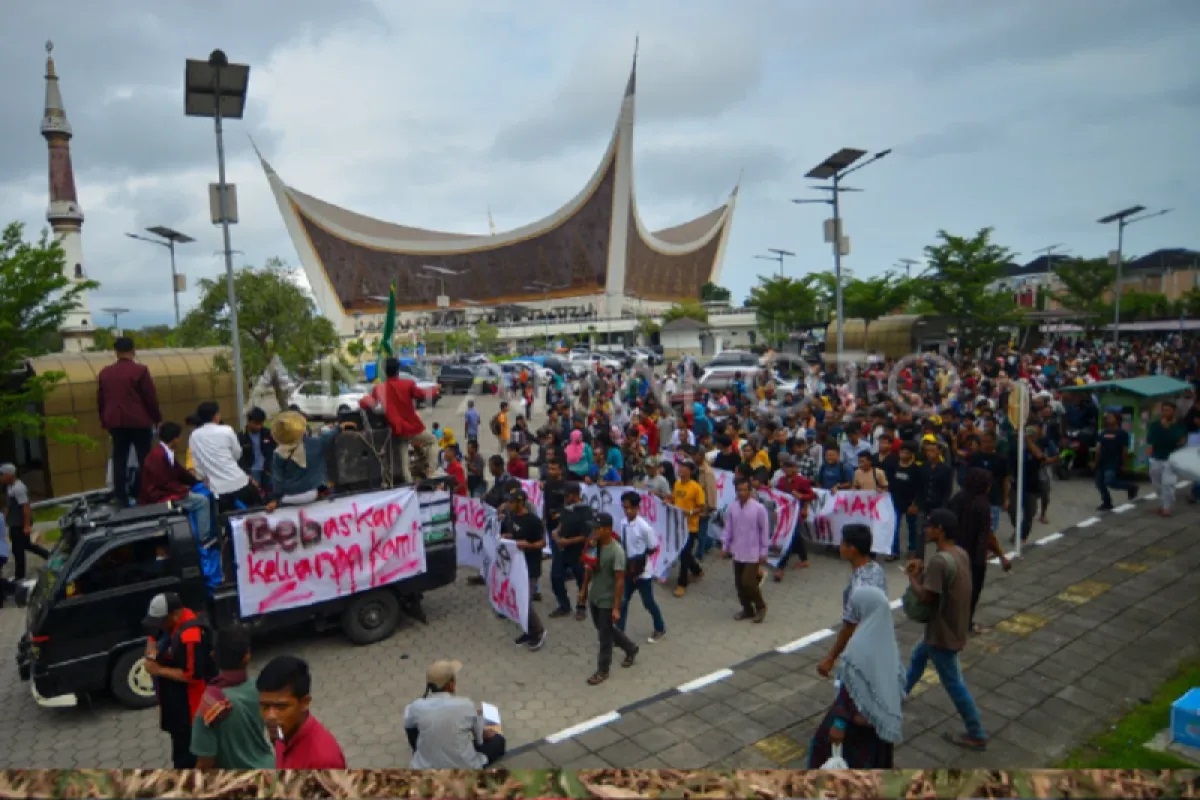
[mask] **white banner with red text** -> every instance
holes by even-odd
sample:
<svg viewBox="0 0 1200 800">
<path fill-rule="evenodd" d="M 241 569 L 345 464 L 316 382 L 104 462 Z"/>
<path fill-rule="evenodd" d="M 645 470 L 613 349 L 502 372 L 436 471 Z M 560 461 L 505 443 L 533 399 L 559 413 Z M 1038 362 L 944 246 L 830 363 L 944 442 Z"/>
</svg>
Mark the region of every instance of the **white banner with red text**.
<svg viewBox="0 0 1200 800">
<path fill-rule="evenodd" d="M 523 631 L 528 632 L 529 586 L 528 571 L 524 556 L 514 541 L 501 539 L 501 524 L 497 511 L 479 499 L 455 496 L 453 500 L 458 565 L 477 569 L 486 582 L 489 601 L 496 612 L 520 625 Z"/>
<path fill-rule="evenodd" d="M 297 507 L 281 507 L 271 513 L 254 513 L 231 520 L 241 616 L 247 617 L 315 604 L 377 588 L 425 573 L 426 561 L 417 493 L 410 487 L 356 495 Z"/>
<path fill-rule="evenodd" d="M 853 524 L 865 525 L 872 530 L 872 553 L 884 555 L 891 553 L 895 529 L 895 510 L 889 493 L 876 491 L 836 491 L 815 490 L 818 496 L 812 504 L 813 509 L 810 513 L 812 540 L 815 544 L 837 546 L 841 544 L 843 527 Z"/>
</svg>

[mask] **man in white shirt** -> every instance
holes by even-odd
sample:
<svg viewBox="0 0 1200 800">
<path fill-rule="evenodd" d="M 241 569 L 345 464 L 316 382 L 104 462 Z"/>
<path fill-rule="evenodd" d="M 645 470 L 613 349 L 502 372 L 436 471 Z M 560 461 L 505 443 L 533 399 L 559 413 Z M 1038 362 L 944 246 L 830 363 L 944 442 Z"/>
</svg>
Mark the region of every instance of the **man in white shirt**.
<svg viewBox="0 0 1200 800">
<path fill-rule="evenodd" d="M 261 504 L 261 495 L 251 479 L 237 464 L 243 452 L 236 433 L 231 427 L 222 423 L 218 403 L 206 400 L 198 406 L 196 416 L 199 426 L 191 434 L 188 442 L 196 473 L 204 479 L 209 488 L 218 498 L 218 508 L 223 513 L 236 509 L 239 503 L 245 508 L 255 507 Z"/>
<path fill-rule="evenodd" d="M 653 631 L 648 639 L 648 643 L 655 643 L 667 635 L 661 611 L 653 595 L 653 572 L 650 562 L 651 556 L 659 550 L 659 541 L 652 525 L 640 515 L 642 499 L 638 492 L 628 491 L 622 494 L 621 500 L 624 516 L 619 529 L 619 537 L 626 554 L 626 572 L 620 617 L 615 627 L 624 632 L 631 598 L 635 591 L 639 594 L 643 605 L 652 618 Z"/>
</svg>

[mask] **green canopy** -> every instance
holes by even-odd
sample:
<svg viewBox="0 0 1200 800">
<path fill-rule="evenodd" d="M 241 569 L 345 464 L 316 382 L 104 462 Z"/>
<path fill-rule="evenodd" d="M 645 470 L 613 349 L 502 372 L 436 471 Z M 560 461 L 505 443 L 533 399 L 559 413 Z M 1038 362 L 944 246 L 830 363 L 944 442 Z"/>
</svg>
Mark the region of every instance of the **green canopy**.
<svg viewBox="0 0 1200 800">
<path fill-rule="evenodd" d="M 1189 383 L 1166 376 L 1144 376 L 1135 378 L 1100 382 L 1078 386 L 1063 387 L 1062 391 L 1084 391 L 1088 392 L 1105 391 L 1119 391 L 1147 398 L 1151 398 L 1177 394 L 1192 387 Z"/>
</svg>

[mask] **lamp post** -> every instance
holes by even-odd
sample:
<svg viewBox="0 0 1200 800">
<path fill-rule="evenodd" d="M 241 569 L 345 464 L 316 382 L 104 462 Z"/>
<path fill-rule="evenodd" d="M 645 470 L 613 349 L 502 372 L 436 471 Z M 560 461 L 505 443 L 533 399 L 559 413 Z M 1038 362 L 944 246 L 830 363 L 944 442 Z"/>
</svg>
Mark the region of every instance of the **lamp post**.
<svg viewBox="0 0 1200 800">
<path fill-rule="evenodd" d="M 145 230 L 160 238 L 152 238 L 133 233 L 126 233 L 127 237 L 165 247 L 169 250 L 176 328 L 180 325 L 179 293 L 184 290 L 182 289 L 176 269 L 175 256 L 175 245 L 190 243 L 196 241 L 191 237 L 165 226 L 156 226 Z"/>
<path fill-rule="evenodd" d="M 779 265 L 780 278 L 784 278 L 784 259 L 787 257 L 795 257 L 795 253 L 790 251 L 774 248 L 766 248 L 771 255 L 756 255 L 755 258 L 765 260 L 776 261 Z"/>
<path fill-rule="evenodd" d="M 121 336 L 123 333 L 119 325 L 119 316 L 129 312 L 129 309 L 123 308 L 112 307 L 101 309 L 102 313 L 108 314 L 113 317 L 113 328 L 116 336 Z"/>
<path fill-rule="evenodd" d="M 249 65 L 230 63 L 224 52 L 218 49 L 213 51 L 206 61 L 187 59 L 185 69 L 185 116 L 213 117 L 218 159 L 218 183 L 215 190 L 218 217 L 214 221 L 222 226 L 224 255 L 226 272 L 238 420 L 245 419 L 245 393 L 229 225 L 233 220 L 230 206 L 229 187 L 226 183 L 222 119 L 242 119 L 246 101 L 249 71 Z"/>
<path fill-rule="evenodd" d="M 1116 267 L 1117 273 L 1114 288 L 1114 319 L 1113 342 L 1114 346 L 1119 345 L 1120 309 L 1122 293 L 1123 269 L 1123 238 L 1125 228 L 1132 224 L 1169 213 L 1170 209 L 1165 209 L 1143 215 L 1146 206 L 1136 205 L 1106 216 L 1097 221 L 1101 224 L 1110 224 L 1114 222 L 1118 223 L 1118 235 L 1117 250 L 1109 252 L 1109 263 Z"/>
<path fill-rule="evenodd" d="M 840 212 L 840 192 L 859 190 L 841 186 L 841 181 L 845 176 L 885 157 L 893 151 L 889 149 L 878 152 L 868 160 L 855 165 L 867 152 L 863 150 L 843 148 L 809 171 L 805 177 L 818 180 L 832 179 L 831 185 L 815 187 L 832 193 L 830 199 L 797 199 L 793 203 L 826 203 L 832 206 L 833 217 L 826 225 L 825 238 L 833 247 L 835 279 L 836 334 L 839 368 L 844 349 L 843 294 L 841 260 L 843 255 L 849 255 L 849 240 L 842 235 Z"/>
<path fill-rule="evenodd" d="M 911 279 L 912 275 L 912 267 L 915 265 L 920 263 L 918 260 L 909 258 L 903 258 L 898 260 L 897 265 L 903 268 L 905 272 L 906 279 Z"/>
</svg>

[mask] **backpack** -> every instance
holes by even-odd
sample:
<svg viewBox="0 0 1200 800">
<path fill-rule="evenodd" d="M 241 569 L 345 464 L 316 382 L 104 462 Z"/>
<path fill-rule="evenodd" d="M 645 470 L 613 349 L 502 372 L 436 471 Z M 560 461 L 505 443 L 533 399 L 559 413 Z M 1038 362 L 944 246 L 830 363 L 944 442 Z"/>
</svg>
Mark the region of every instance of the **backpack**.
<svg viewBox="0 0 1200 800">
<path fill-rule="evenodd" d="M 201 630 L 201 640 L 197 648 L 196 655 L 197 662 L 194 674 L 196 678 L 207 682 L 216 678 L 218 671 L 213 651 L 214 647 L 214 635 L 212 629 L 201 617 L 183 622 L 172 634 L 170 644 L 172 655 L 183 653 L 182 633 L 195 627 Z"/>
<path fill-rule="evenodd" d="M 498 413 L 492 417 L 489 424 L 490 429 L 493 435 L 499 436 L 501 434 L 502 430 L 499 418 L 499 413 Z"/>
<path fill-rule="evenodd" d="M 924 603 L 919 601 L 911 584 L 906 589 L 902 599 L 902 608 L 905 616 L 914 621 L 921 623 L 928 623 L 945 600 L 946 592 L 951 586 L 957 575 L 957 565 L 955 559 L 948 554 L 937 552 L 932 558 L 944 557 L 947 568 L 947 573 L 943 586 L 936 603 Z"/>
</svg>

